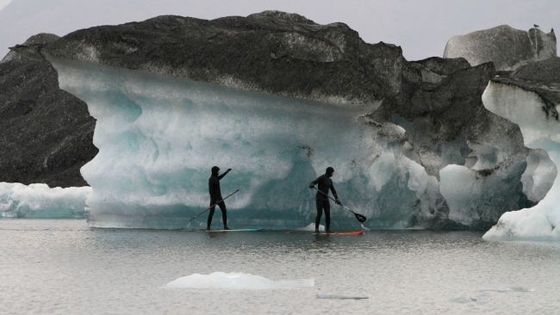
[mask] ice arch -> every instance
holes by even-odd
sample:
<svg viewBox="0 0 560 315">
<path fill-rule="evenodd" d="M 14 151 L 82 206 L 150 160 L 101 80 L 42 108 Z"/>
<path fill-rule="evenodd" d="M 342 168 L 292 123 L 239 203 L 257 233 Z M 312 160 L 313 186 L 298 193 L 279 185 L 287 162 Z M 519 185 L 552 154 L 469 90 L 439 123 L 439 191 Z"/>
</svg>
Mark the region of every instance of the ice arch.
<svg viewBox="0 0 560 315">
<path fill-rule="evenodd" d="M 530 148 L 537 148 L 545 150 L 557 169 L 560 164 L 560 125 L 559 121 L 548 115 L 544 110 L 547 106 L 538 94 L 513 85 L 490 81 L 482 97 L 484 105 L 487 109 L 519 125 L 523 135 L 525 145 Z M 560 181 L 560 177 L 556 176 L 552 187 L 541 201 L 535 207 L 504 213 L 495 226 L 483 236 L 488 240 L 512 240 L 521 239 L 544 240 L 560 240 Z"/>
</svg>

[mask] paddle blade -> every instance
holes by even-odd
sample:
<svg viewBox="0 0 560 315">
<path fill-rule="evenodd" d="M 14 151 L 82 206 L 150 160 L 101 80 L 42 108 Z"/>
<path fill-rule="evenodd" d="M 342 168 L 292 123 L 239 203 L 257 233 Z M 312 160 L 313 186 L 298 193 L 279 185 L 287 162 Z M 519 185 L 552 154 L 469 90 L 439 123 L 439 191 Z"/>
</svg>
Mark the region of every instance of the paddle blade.
<svg viewBox="0 0 560 315">
<path fill-rule="evenodd" d="M 360 214 L 356 213 L 354 213 L 354 214 L 356 218 L 360 223 L 364 223 L 367 219 L 366 217 Z"/>
</svg>

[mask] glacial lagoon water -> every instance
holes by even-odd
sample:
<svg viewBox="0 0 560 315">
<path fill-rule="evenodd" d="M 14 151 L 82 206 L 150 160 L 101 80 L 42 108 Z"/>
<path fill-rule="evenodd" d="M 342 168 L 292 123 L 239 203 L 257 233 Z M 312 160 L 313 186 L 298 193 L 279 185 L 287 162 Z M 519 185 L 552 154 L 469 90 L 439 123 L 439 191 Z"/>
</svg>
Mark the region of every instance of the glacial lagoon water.
<svg viewBox="0 0 560 315">
<path fill-rule="evenodd" d="M 560 310 L 560 243 L 504 243 L 482 241 L 481 233 L 469 232 L 394 231 L 371 231 L 361 237 L 324 237 L 302 232 L 217 233 L 145 230 L 90 229 L 84 220 L 0 220 L 0 314 L 42 313 L 46 314 L 342 314 L 558 314 Z M 208 274 L 219 271 L 244 273 L 274 280 L 314 279 L 314 286 L 291 289 L 261 290 L 204 289 L 179 289 L 165 287 L 172 280 L 196 273 Z M 341 296 L 369 297 L 359 300 L 335 299 Z"/>
</svg>

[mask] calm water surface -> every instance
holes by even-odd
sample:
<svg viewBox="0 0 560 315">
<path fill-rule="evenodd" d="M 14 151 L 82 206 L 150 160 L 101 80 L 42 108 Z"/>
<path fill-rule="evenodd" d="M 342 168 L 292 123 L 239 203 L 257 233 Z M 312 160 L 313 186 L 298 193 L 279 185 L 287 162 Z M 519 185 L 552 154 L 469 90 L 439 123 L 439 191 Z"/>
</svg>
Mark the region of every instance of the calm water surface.
<svg viewBox="0 0 560 315">
<path fill-rule="evenodd" d="M 550 314 L 560 314 L 560 245 L 551 243 L 489 243 L 481 240 L 481 233 L 461 232 L 438 233 L 425 231 L 393 232 L 370 232 L 362 237 L 318 237 L 308 233 L 265 232 L 210 235 L 202 232 L 89 229 L 83 220 L 0 220 L 0 314 L 46 313 L 51 314 L 267 314 Z M 315 279 L 315 288 L 271 290 L 168 289 L 165 285 L 176 278 L 194 273 L 211 273 L 217 271 L 250 273 L 276 280 L 287 279 Z M 318 299 L 317 294 L 368 296 L 367 300 L 334 300 Z"/>
</svg>

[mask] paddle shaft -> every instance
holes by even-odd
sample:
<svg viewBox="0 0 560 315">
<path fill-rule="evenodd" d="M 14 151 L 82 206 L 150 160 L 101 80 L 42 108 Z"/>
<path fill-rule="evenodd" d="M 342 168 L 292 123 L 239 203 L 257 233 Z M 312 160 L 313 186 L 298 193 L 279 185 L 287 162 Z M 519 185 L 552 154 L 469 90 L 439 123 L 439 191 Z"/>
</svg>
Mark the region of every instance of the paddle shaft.
<svg viewBox="0 0 560 315">
<path fill-rule="evenodd" d="M 214 207 L 221 202 L 225 201 L 225 200 L 233 195 L 238 192 L 239 192 L 239 189 L 237 189 L 225 197 L 213 204 L 203 211 L 199 213 L 193 217 L 187 222 L 190 223 L 195 219 L 207 211 L 208 211 L 213 207 Z"/>
<path fill-rule="evenodd" d="M 362 215 L 347 207 L 340 203 L 340 205 L 343 209 L 348 211 L 355 215 L 357 219 L 361 222 L 363 222 L 362 219 L 358 218 L 358 216 L 359 216 L 365 219 L 365 216 Z M 314 189 L 321 194 L 325 196 L 336 203 L 337 201 L 337 199 L 335 199 L 321 191 L 317 188 L 313 186 L 313 190 Z"/>
</svg>

